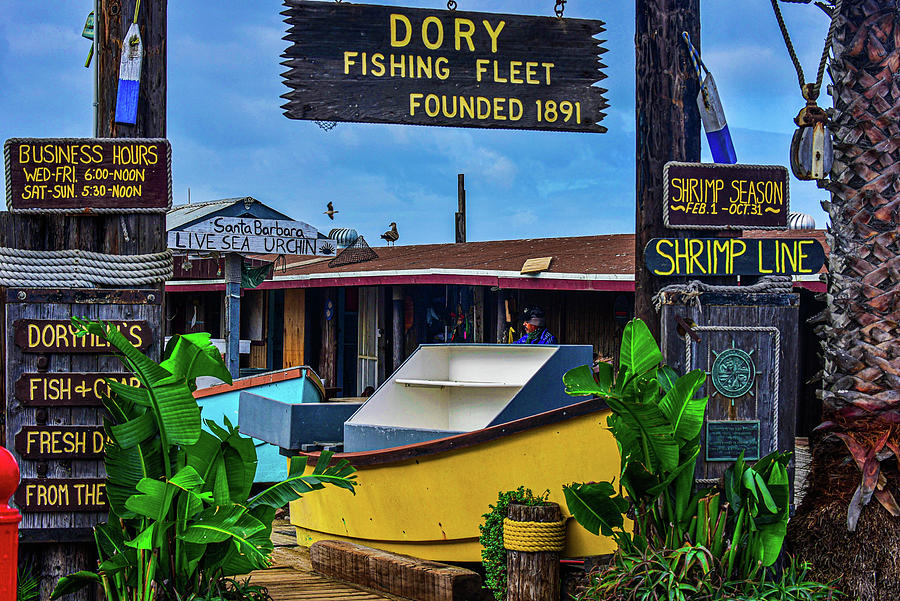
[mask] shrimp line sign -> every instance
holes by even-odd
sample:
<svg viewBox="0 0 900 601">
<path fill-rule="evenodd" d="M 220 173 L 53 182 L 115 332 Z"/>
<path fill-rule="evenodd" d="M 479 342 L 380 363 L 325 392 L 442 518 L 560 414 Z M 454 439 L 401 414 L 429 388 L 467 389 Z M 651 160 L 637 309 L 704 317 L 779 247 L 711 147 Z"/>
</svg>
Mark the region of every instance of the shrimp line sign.
<svg viewBox="0 0 900 601">
<path fill-rule="evenodd" d="M 604 89 L 594 85 L 606 77 L 599 55 L 606 51 L 595 36 L 606 30 L 602 21 L 593 20 L 382 6 L 300 0 L 286 0 L 287 39 L 291 44 L 284 53 L 286 95 L 285 116 L 300 119 L 493 128 L 596 132 L 607 131 L 600 123 L 608 105 Z"/>
</svg>

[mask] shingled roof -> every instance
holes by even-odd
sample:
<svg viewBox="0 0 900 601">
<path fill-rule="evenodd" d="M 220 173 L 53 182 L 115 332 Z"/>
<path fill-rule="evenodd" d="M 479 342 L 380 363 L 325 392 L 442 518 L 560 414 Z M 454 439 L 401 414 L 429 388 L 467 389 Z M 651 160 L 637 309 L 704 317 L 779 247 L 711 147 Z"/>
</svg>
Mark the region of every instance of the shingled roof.
<svg viewBox="0 0 900 601">
<path fill-rule="evenodd" d="M 634 234 L 613 234 L 596 236 L 548 238 L 401 246 L 376 246 L 378 258 L 365 262 L 329 268 L 330 257 L 255 255 L 252 258 L 276 262 L 273 277 L 262 284 L 260 289 L 357 285 L 419 284 L 463 284 L 536 289 L 629 291 L 634 289 Z M 761 231 L 745 232 L 745 237 L 770 238 L 814 237 L 827 249 L 823 230 L 801 231 Z M 520 271 L 526 259 L 552 257 L 549 269 L 538 274 L 522 275 Z M 202 284 L 209 286 L 219 282 L 182 280 L 167 283 L 167 289 L 173 291 L 197 289 Z M 802 278 L 807 287 L 820 289 L 818 276 Z"/>
</svg>

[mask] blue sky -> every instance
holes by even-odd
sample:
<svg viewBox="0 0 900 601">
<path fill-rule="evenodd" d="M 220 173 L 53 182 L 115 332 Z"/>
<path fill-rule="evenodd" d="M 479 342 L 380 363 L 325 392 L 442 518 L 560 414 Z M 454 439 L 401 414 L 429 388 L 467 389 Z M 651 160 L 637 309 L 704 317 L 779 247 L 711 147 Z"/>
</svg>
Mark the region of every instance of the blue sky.
<svg viewBox="0 0 900 601">
<path fill-rule="evenodd" d="M 457 173 L 466 173 L 469 240 L 586 235 L 634 231 L 634 5 L 631 1 L 569 0 L 565 16 L 606 20 L 608 78 L 604 82 L 610 101 L 605 134 L 516 131 L 343 123 L 327 133 L 311 122 L 286 119 L 282 113 L 281 54 L 286 46 L 279 0 L 169 1 L 168 136 L 172 144 L 175 204 L 186 203 L 190 187 L 192 202 L 248 195 L 327 232 L 330 227 L 355 227 L 373 244 L 391 221 L 397 221 L 403 244 L 452 241 Z M 92 71 L 82 66 L 91 43 L 79 35 L 93 0 L 0 0 L 0 137 L 89 137 L 92 133 Z M 702 57 L 716 79 L 740 163 L 787 164 L 794 117 L 802 105 L 797 81 L 768 0 L 701 0 Z M 785 4 L 782 8 L 807 77 L 814 77 L 828 25 L 826 15 L 812 5 Z M 554 0 L 458 0 L 459 9 L 552 16 Z M 814 183 L 791 180 L 792 210 L 812 214 L 821 228 L 826 218 L 818 204 L 826 195 Z M 383 0 L 370 3 L 444 9 L 444 0 Z M 329 199 L 340 212 L 332 223 L 321 213 Z M 711 161 L 704 138 L 703 161 Z"/>
</svg>

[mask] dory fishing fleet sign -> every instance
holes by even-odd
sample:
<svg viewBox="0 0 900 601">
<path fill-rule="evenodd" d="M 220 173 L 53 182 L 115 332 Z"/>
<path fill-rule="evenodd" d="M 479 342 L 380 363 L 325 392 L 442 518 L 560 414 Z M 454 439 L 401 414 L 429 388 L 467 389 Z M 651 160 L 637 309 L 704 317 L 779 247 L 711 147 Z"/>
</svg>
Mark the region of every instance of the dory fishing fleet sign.
<svg viewBox="0 0 900 601">
<path fill-rule="evenodd" d="M 10 211 L 22 213 L 56 211 L 67 213 L 113 212 L 164 212 L 171 206 L 172 192 L 171 167 L 171 147 L 166 139 L 121 139 L 75 138 L 34 139 L 15 138 L 5 141 L 4 153 L 7 206 Z"/>
<path fill-rule="evenodd" d="M 601 124 L 606 106 L 605 89 L 593 85 L 606 77 L 599 55 L 606 51 L 594 36 L 605 31 L 603 21 L 443 10 L 435 10 L 299 0 L 286 0 L 289 47 L 283 55 L 288 71 L 283 74 L 287 86 L 285 115 L 293 119 L 590 132 L 606 132 Z"/>
</svg>

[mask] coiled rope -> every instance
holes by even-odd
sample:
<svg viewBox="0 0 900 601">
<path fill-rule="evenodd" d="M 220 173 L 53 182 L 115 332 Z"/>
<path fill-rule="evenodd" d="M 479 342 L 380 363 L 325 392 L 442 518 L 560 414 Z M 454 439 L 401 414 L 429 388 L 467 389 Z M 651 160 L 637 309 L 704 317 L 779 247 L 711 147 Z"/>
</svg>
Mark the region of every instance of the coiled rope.
<svg viewBox="0 0 900 601">
<path fill-rule="evenodd" d="M 508 550 L 531 552 L 562 552 L 565 547 L 565 519 L 555 522 L 515 521 L 505 517 L 503 524 L 503 540 L 504 548 Z"/>
<path fill-rule="evenodd" d="M 0 286 L 15 287 L 60 287 L 81 288 L 158 285 L 173 276 L 172 251 L 168 250 L 158 253 L 138 255 L 115 255 L 78 250 L 36 251 L 0 247 Z"/>
<path fill-rule="evenodd" d="M 744 286 L 736 286 L 714 285 L 697 280 L 690 281 L 686 284 L 672 284 L 664 287 L 654 296 L 653 301 L 656 310 L 659 311 L 668 294 L 680 295 L 679 300 L 685 304 L 693 304 L 699 306 L 699 296 L 704 293 L 790 293 L 793 289 L 793 282 L 790 276 L 763 276 L 757 283 Z"/>
</svg>

